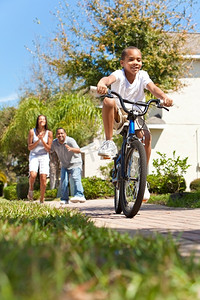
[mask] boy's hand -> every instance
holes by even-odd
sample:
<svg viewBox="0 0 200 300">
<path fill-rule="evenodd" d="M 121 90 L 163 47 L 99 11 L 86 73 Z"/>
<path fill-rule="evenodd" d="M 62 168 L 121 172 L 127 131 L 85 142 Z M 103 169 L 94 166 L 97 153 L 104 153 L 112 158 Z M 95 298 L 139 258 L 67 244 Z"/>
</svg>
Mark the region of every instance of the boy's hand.
<svg viewBox="0 0 200 300">
<path fill-rule="evenodd" d="M 106 85 L 100 82 L 97 84 L 97 92 L 100 94 L 106 94 L 108 89 Z"/>
<path fill-rule="evenodd" d="M 162 101 L 164 101 L 163 104 L 164 106 L 169 107 L 173 105 L 173 100 L 167 97 Z"/>
</svg>

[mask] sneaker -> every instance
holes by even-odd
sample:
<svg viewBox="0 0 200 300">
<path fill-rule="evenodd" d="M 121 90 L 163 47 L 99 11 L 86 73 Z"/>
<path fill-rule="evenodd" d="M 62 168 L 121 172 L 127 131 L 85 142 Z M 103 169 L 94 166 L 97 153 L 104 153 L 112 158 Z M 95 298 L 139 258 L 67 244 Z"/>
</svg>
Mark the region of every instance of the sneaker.
<svg viewBox="0 0 200 300">
<path fill-rule="evenodd" d="M 68 204 L 68 200 L 60 200 L 60 204 L 63 205 Z"/>
<path fill-rule="evenodd" d="M 106 140 L 106 142 L 105 140 L 100 148 L 99 147 L 98 154 L 99 156 L 103 156 L 112 158 L 112 157 L 116 156 L 117 152 L 117 148 L 115 144 L 112 140 Z"/>
<path fill-rule="evenodd" d="M 147 185 L 146 185 L 144 194 L 143 198 L 143 202 L 148 202 L 148 201 L 150 198 L 150 193 L 147 187 Z"/>
<path fill-rule="evenodd" d="M 75 197 L 70 198 L 70 202 L 75 203 L 79 203 L 77 202 L 84 203 L 86 201 L 85 197 L 73 196 Z"/>
</svg>

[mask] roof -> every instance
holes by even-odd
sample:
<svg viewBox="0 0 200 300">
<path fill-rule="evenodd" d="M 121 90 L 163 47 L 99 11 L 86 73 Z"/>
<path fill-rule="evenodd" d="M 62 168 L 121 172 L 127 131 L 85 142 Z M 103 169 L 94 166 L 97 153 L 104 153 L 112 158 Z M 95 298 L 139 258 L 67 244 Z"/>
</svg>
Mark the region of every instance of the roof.
<svg viewBox="0 0 200 300">
<path fill-rule="evenodd" d="M 189 50 L 189 53 L 188 54 L 193 56 L 200 55 L 200 33 L 188 33 L 187 36 L 186 42 L 184 46 L 184 48 L 185 48 Z"/>
</svg>

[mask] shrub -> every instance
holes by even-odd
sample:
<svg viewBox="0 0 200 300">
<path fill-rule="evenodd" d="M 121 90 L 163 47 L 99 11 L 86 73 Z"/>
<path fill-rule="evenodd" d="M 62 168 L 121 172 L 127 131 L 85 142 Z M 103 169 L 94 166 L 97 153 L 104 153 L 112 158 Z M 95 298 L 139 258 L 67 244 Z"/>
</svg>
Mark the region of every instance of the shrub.
<svg viewBox="0 0 200 300">
<path fill-rule="evenodd" d="M 45 193 L 45 198 L 56 198 L 57 196 L 57 189 L 53 189 L 51 190 L 47 189 Z"/>
<path fill-rule="evenodd" d="M 150 191 L 152 192 L 161 194 L 162 193 L 168 193 L 183 192 L 186 188 L 186 183 L 184 178 L 183 175 L 189 167 L 190 165 L 187 164 L 188 157 L 182 159 L 181 160 L 179 155 L 176 159 L 175 155 L 175 151 L 173 151 L 173 157 L 171 158 L 166 158 L 166 154 L 165 154 L 158 152 L 156 153 L 160 156 L 159 159 L 154 159 L 153 161 L 153 165 L 156 170 L 156 171 L 152 173 L 154 174 L 148 175 L 147 180 L 149 182 L 150 186 Z"/>
<path fill-rule="evenodd" d="M 114 194 L 114 189 L 113 185 L 110 181 L 106 180 L 104 180 L 95 176 L 93 177 L 88 177 L 82 178 L 82 182 L 84 190 L 84 194 L 87 200 L 88 199 L 94 199 L 104 197 L 112 197 Z"/>
<path fill-rule="evenodd" d="M 174 193 L 178 191 L 179 192 L 183 192 L 186 188 L 186 183 L 184 178 L 183 177 L 179 178 L 178 175 L 159 175 L 151 174 L 147 176 L 147 181 L 149 184 L 149 190 L 151 193 L 162 194 Z"/>
<path fill-rule="evenodd" d="M 190 184 L 190 190 L 193 191 L 200 191 L 200 178 L 193 180 Z"/>
<path fill-rule="evenodd" d="M 3 194 L 3 190 L 4 184 L 1 180 L 0 182 L 0 198 Z"/>
<path fill-rule="evenodd" d="M 12 185 L 5 187 L 3 191 L 4 195 L 4 198 L 8 200 L 16 200 L 17 198 L 16 184 Z"/>
<path fill-rule="evenodd" d="M 20 199 L 26 199 L 27 197 L 29 186 L 29 181 L 28 177 L 20 177 L 19 179 L 18 177 L 17 187 L 16 185 L 17 194 L 17 198 Z"/>
</svg>

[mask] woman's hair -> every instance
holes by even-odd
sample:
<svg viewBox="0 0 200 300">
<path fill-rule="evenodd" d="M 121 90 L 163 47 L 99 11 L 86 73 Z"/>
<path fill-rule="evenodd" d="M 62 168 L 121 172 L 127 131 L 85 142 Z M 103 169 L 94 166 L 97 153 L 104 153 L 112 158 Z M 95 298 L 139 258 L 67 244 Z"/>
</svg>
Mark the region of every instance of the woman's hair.
<svg viewBox="0 0 200 300">
<path fill-rule="evenodd" d="M 41 116 L 45 117 L 45 119 L 46 123 L 44 127 L 45 127 L 45 130 L 48 130 L 47 117 L 44 115 L 40 115 L 37 117 L 36 124 L 36 128 L 35 126 L 36 130 L 38 130 L 39 124 L 38 123 L 39 119 Z"/>
<path fill-rule="evenodd" d="M 131 49 L 133 49 L 137 50 L 141 53 L 140 49 L 136 48 L 138 47 L 132 46 L 130 46 L 126 48 L 122 51 L 121 58 L 121 60 L 124 60 L 127 54 L 127 51 Z M 141 55 L 142 57 L 142 54 Z"/>
</svg>

